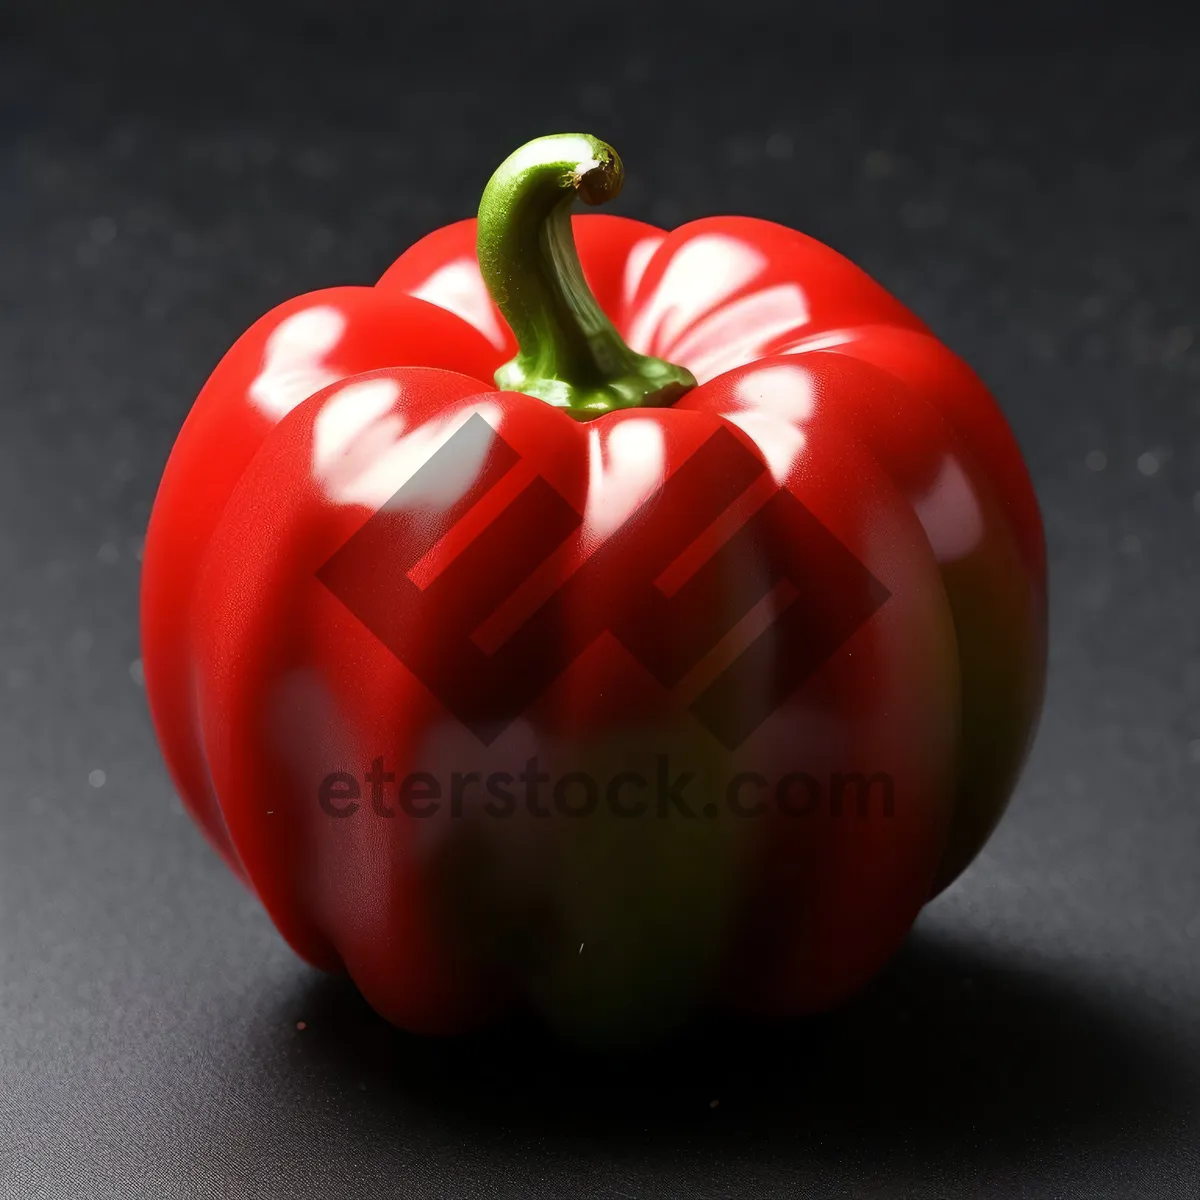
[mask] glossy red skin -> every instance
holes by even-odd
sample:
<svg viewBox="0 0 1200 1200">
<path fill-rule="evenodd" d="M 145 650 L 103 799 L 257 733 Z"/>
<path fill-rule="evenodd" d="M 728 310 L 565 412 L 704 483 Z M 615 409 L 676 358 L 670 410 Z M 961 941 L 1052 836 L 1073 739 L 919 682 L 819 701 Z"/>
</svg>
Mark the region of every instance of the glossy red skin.
<svg viewBox="0 0 1200 1200">
<path fill-rule="evenodd" d="M 728 889 L 684 883 L 712 920 L 703 997 L 750 1011 L 795 1014 L 828 1006 L 863 984 L 896 949 L 923 904 L 973 859 L 999 817 L 1023 761 L 1040 706 L 1045 654 L 1045 547 L 1036 503 L 1017 445 L 982 383 L 894 298 L 836 252 L 794 231 L 750 218 L 711 218 L 668 233 L 622 218 L 587 214 L 574 222 L 583 270 L 596 296 L 634 349 L 688 365 L 701 383 L 673 408 L 626 411 L 581 423 L 531 397 L 495 391 L 491 376 L 516 349 L 477 272 L 473 220 L 443 228 L 410 248 L 373 288 L 334 289 L 293 300 L 257 321 L 216 368 L 181 432 L 155 504 L 143 560 L 143 640 L 147 692 L 163 752 L 188 809 L 302 957 L 327 970 L 347 969 L 374 1008 L 399 1026 L 423 1032 L 459 1031 L 545 996 L 521 974 L 471 956 L 449 938 L 429 866 L 453 840 L 443 826 L 404 818 L 333 821 L 315 803 L 319 779 L 337 768 L 362 772 L 379 753 L 410 769 L 469 767 L 480 750 L 425 688 L 316 578 L 317 571 L 405 479 L 394 448 L 407 436 L 447 435 L 474 410 L 582 514 L 602 483 L 611 499 L 594 509 L 600 526 L 666 479 L 718 428 L 728 428 L 888 589 L 892 597 L 730 758 L 764 772 L 887 769 L 897 782 L 894 820 L 766 818 L 729 826 Z M 622 654 L 600 646 L 578 659 L 486 757 L 489 765 L 535 751 L 594 762 L 606 730 L 634 721 L 679 733 L 679 701 Z M 562 579 L 589 556 L 598 535 L 590 517 L 555 560 Z M 512 498 L 497 487 L 470 517 L 482 529 Z M 546 969 L 561 998 L 564 971 L 583 971 L 563 950 Z M 563 942 L 583 965 L 580 929 L 564 921 Z M 649 449 L 657 466 L 648 485 L 630 457 Z M 696 551 L 700 562 L 718 549 L 721 531 L 709 530 Z M 432 552 L 431 579 L 454 560 L 453 546 Z M 528 822 L 509 841 L 533 845 Z"/>
</svg>

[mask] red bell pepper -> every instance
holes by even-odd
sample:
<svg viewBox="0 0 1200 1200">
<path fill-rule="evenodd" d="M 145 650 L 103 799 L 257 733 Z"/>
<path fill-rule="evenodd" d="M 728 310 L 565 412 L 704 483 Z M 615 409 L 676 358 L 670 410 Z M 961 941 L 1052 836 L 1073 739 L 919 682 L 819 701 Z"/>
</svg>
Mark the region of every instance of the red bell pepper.
<svg viewBox="0 0 1200 1200">
<path fill-rule="evenodd" d="M 502 165 L 484 192 L 479 218 L 437 230 L 405 252 L 374 287 L 332 288 L 291 300 L 255 322 L 216 367 L 185 423 L 166 468 L 145 542 L 142 609 L 146 690 L 163 753 L 187 808 L 299 955 L 322 969 L 347 971 L 380 1014 L 412 1031 L 454 1032 L 528 1005 L 570 1032 L 652 1031 L 701 1004 L 788 1015 L 830 1006 L 869 978 L 898 946 L 923 904 L 955 878 L 982 847 L 1007 802 L 1037 722 L 1045 670 L 1045 546 L 1036 502 L 1017 445 L 984 385 L 911 312 L 835 251 L 798 232 L 749 217 L 706 218 L 668 232 L 622 217 L 570 214 L 573 199 L 602 204 L 621 188 L 621 160 L 596 138 L 566 134 L 530 142 Z"/>
</svg>

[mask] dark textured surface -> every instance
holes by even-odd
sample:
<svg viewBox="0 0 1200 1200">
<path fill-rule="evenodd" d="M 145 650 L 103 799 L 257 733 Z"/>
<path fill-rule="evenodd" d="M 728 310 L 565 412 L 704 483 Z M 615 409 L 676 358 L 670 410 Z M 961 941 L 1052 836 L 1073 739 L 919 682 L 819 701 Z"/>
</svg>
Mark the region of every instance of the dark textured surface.
<svg viewBox="0 0 1200 1200">
<path fill-rule="evenodd" d="M 336 18 L 311 1 L 280 10 L 212 3 L 185 17 L 162 5 L 105 17 L 56 5 L 0 12 L 0 924 L 0 1193 L 7 1197 L 676 1195 L 1190 1197 L 1200 1192 L 1200 374 L 1200 99 L 1194 34 L 1164 28 L 1161 9 L 1053 2 L 1030 8 L 855 3 L 819 20 L 704 10 L 692 29 L 634 3 L 536 35 L 539 54 L 524 71 L 507 18 L 374 16 L 361 5 Z M 855 258 L 925 318 L 991 382 L 1027 453 L 1044 509 L 1052 562 L 1053 665 L 1042 734 L 1009 816 L 972 872 L 931 908 L 890 972 L 847 1010 L 789 1031 L 714 1027 L 648 1060 L 605 1063 L 564 1056 L 524 1030 L 466 1045 L 425 1045 L 383 1027 L 343 982 L 320 978 L 296 961 L 182 815 L 157 755 L 139 684 L 136 603 L 139 541 L 169 444 L 208 368 L 249 320 L 290 293 L 374 277 L 415 236 L 471 211 L 490 168 L 527 136 L 573 126 L 592 130 L 620 147 L 632 178 L 619 210 L 667 224 L 715 211 L 749 211 L 803 228 Z"/>
</svg>

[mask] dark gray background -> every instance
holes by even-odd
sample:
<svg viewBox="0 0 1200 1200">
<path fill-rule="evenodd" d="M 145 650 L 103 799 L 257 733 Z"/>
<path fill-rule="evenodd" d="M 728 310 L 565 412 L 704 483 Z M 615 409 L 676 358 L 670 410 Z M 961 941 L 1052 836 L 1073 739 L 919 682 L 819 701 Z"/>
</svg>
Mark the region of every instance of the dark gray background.
<svg viewBox="0 0 1200 1200">
<path fill-rule="evenodd" d="M 289 5 L 5 7 L 0 14 L 0 1173 L 4 1197 L 679 1195 L 1181 1197 L 1200 1195 L 1200 631 L 1200 97 L 1196 37 L 1156 5 L 853 3 L 829 13 L 759 3 L 667 9 L 621 0 L 587 14 L 569 2 L 525 35 L 529 4 L 427 14 L 302 1 Z M 460 1044 L 425 1044 L 383 1026 L 346 985 L 299 964 L 181 813 L 157 754 L 138 680 L 137 554 L 158 475 L 190 401 L 224 348 L 260 312 L 300 290 L 374 279 L 411 240 L 472 210 L 491 168 L 528 136 L 570 128 L 594 131 L 620 148 L 631 178 L 619 210 L 668 225 L 710 212 L 747 211 L 803 228 L 858 260 L 929 322 L 990 381 L 1025 450 L 1044 506 L 1054 583 L 1052 673 L 1041 736 L 1008 818 L 970 874 L 928 910 L 906 950 L 882 979 L 842 1012 L 791 1028 L 716 1024 L 647 1059 L 602 1061 L 563 1054 L 526 1028 Z"/>
</svg>

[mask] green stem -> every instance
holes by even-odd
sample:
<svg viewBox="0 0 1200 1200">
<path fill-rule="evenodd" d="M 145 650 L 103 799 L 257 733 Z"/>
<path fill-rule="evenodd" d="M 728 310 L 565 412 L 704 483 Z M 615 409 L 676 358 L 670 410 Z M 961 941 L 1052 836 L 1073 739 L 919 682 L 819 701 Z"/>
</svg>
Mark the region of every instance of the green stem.
<svg viewBox="0 0 1200 1200">
<path fill-rule="evenodd" d="M 617 196 L 624 180 L 622 163 L 612 147 L 588 135 L 566 134 L 538 138 L 515 151 L 495 172 L 484 191 L 478 214 L 478 260 L 485 284 L 518 341 L 518 355 L 495 373 L 499 388 L 531 394 L 583 421 L 621 408 L 670 405 L 697 383 L 686 368 L 633 352 L 621 338 L 585 283 L 572 231 L 570 213 L 575 196 L 592 206 Z"/>
</svg>

